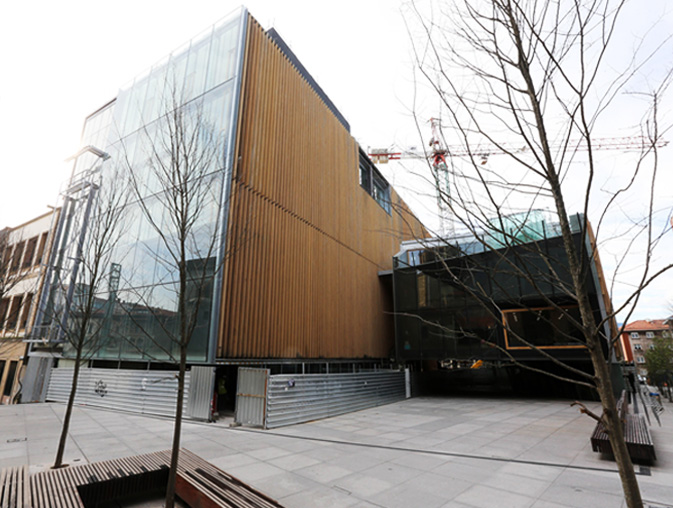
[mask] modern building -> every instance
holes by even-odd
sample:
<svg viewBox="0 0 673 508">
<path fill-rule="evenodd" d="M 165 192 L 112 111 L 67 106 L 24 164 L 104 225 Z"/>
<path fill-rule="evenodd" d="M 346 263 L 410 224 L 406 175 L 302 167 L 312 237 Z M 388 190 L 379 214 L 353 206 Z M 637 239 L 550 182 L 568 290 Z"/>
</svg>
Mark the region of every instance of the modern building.
<svg viewBox="0 0 673 508">
<path fill-rule="evenodd" d="M 639 320 L 629 323 L 625 327 L 621 337 L 622 347 L 625 353 L 625 358 L 628 362 L 632 362 L 636 365 L 639 375 L 647 376 L 645 353 L 649 350 L 655 348 L 654 339 L 664 339 L 673 340 L 673 323 L 670 317 L 669 319 L 647 320 Z"/>
<path fill-rule="evenodd" d="M 554 363 L 556 359 L 584 372 L 593 372 L 581 331 L 575 323 L 580 322 L 578 306 L 572 295 L 572 282 L 558 224 L 551 221 L 540 212 L 527 214 L 525 221 L 512 216 L 513 233 L 502 234 L 496 229 L 486 229 L 480 234 L 466 233 L 442 240 L 404 242 L 400 253 L 396 254 L 392 274 L 394 294 L 397 357 L 408 364 L 415 365 L 417 371 L 432 372 L 427 377 L 434 380 L 435 385 L 476 385 L 483 383 L 512 386 L 519 391 L 534 391 L 538 389 L 547 394 L 572 395 L 574 391 L 549 377 L 519 367 L 518 363 L 572 379 L 573 374 Z M 580 254 L 584 276 L 596 322 L 605 337 L 616 337 L 616 322 L 609 318 L 611 305 L 591 231 L 582 231 L 583 217 L 572 216 L 573 239 Z M 608 341 L 604 339 L 603 348 L 608 352 Z"/>
<path fill-rule="evenodd" d="M 0 234 L 0 404 L 7 404 L 15 402 L 23 373 L 24 359 L 26 351 L 24 340 L 30 333 L 43 281 L 43 265 L 49 254 L 52 239 L 50 235 L 53 225 L 58 221 L 58 209 L 44 214 L 16 227 L 3 229 Z"/>
<path fill-rule="evenodd" d="M 90 174 L 130 167 L 137 188 L 124 213 L 124 231 L 109 265 L 117 281 L 97 297 L 100 303 L 99 322 L 107 335 L 88 365 L 93 368 L 157 371 L 169 368 L 171 346 L 166 337 L 179 326 L 176 304 L 176 267 L 168 262 L 163 235 L 171 235 L 171 220 L 164 205 L 170 190 L 157 184 L 152 168 L 156 166 L 159 147 L 171 140 L 166 121 L 177 110 L 188 130 L 199 123 L 197 139 L 216 154 L 200 177 L 208 191 L 206 208 L 195 225 L 203 241 L 193 245 L 187 270 L 210 269 L 210 285 L 192 293 L 201 306 L 188 357 L 190 365 L 218 366 L 217 376 L 233 384 L 238 365 L 264 365 L 276 372 L 337 372 L 379 367 L 395 356 L 391 290 L 377 274 L 389 269 L 401 242 L 426 235 L 422 227 L 351 135 L 349 124 L 274 29 L 265 30 L 242 8 L 149 69 L 86 119 L 81 144 L 89 148 L 77 156 L 70 188 L 79 193 L 90 184 L 79 184 Z M 69 364 L 72 352 L 54 342 L 59 371 Z M 62 245 L 73 249 L 80 229 L 73 227 L 59 238 Z M 87 223 L 81 208 L 64 208 L 64 225 L 71 213 Z M 79 194 L 68 203 L 87 201 Z M 130 406 L 137 394 L 124 399 Z M 55 266 L 62 274 L 66 266 Z"/>
</svg>

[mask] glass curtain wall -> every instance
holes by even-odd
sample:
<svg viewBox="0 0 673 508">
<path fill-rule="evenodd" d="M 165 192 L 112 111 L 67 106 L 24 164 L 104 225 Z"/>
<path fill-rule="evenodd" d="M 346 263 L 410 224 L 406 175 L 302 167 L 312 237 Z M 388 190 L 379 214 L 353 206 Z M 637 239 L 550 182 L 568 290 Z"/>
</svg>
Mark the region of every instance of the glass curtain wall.
<svg viewBox="0 0 673 508">
<path fill-rule="evenodd" d="M 107 152 L 111 157 L 103 164 L 102 181 L 109 185 L 111 175 L 120 175 L 119 184 L 126 185 L 126 180 L 132 181 L 123 215 L 123 225 L 118 229 L 120 237 L 107 264 L 107 283 L 96 294 L 96 311 L 91 328 L 101 335 L 91 357 L 102 359 L 169 361 L 177 356 L 178 344 L 170 338 L 178 337 L 178 264 L 174 256 L 178 248 L 175 218 L 170 209 L 174 196 L 170 187 L 161 177 L 162 169 L 175 164 L 175 144 L 190 143 L 193 157 L 208 168 L 193 172 L 191 187 L 199 194 L 198 213 L 194 215 L 191 238 L 188 243 L 186 269 L 190 282 L 186 289 L 188 305 L 198 309 L 196 326 L 189 348 L 189 361 L 206 361 L 208 356 L 210 320 L 214 301 L 219 299 L 214 278 L 219 269 L 218 253 L 224 251 L 222 218 L 231 171 L 227 166 L 230 134 L 235 127 L 236 104 L 240 82 L 239 67 L 243 52 L 242 35 L 247 18 L 246 11 L 239 10 L 164 59 L 119 92 L 117 99 L 89 117 L 84 128 L 82 146 L 92 145 Z M 100 162 L 94 156 L 87 154 L 78 159 L 74 171 L 74 178 Z M 86 291 L 76 291 L 75 298 L 82 297 Z M 205 284 L 200 281 L 204 272 L 208 275 Z"/>
<path fill-rule="evenodd" d="M 427 359 L 445 361 L 479 359 L 495 359 L 499 356 L 497 350 L 488 345 L 497 342 L 501 334 L 499 322 L 468 294 L 448 282 L 442 275 L 441 268 L 422 270 L 411 267 L 394 269 L 396 338 L 399 358 L 406 360 L 422 360 Z"/>
</svg>

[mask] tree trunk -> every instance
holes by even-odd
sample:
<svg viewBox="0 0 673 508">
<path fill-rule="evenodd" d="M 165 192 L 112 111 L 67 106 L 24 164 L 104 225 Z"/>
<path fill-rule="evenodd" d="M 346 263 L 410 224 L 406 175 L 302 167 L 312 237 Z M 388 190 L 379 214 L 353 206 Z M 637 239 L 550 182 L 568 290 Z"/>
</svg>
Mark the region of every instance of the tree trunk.
<svg viewBox="0 0 673 508">
<path fill-rule="evenodd" d="M 186 346 L 181 343 L 180 350 L 180 365 L 178 377 L 178 391 L 173 438 L 171 454 L 171 460 L 167 487 L 165 501 L 165 508 L 173 508 L 175 499 L 175 491 L 179 453 L 181 433 L 182 416 L 184 396 L 184 385 L 186 366 Z"/>
<path fill-rule="evenodd" d="M 642 500 L 633 465 L 628 452 L 624 436 L 623 425 L 619 417 L 614 396 L 609 368 L 611 352 L 608 348 L 607 359 L 604 354 L 599 333 L 596 327 L 577 252 L 572 241 L 571 231 L 559 182 L 554 172 L 550 172 L 550 182 L 559 217 L 564 245 L 567 254 L 569 267 L 581 317 L 585 339 L 594 370 L 595 382 L 603 410 L 603 420 L 606 427 L 620 477 L 626 502 L 628 508 L 643 508 Z"/>
<path fill-rule="evenodd" d="M 607 430 L 610 442 L 619 472 L 627 507 L 632 508 L 642 508 L 643 504 L 632 461 L 629 455 L 623 432 L 623 425 L 618 413 L 612 387 L 608 365 L 599 344 L 591 352 L 591 357 L 595 372 L 597 389 L 600 397 L 604 413 L 603 420 Z"/>
<path fill-rule="evenodd" d="M 643 508 L 639 487 L 632 462 L 630 458 L 624 436 L 623 425 L 619 417 L 614 396 L 609 368 L 611 352 L 608 348 L 607 359 L 604 354 L 600 336 L 595 324 L 577 252 L 572 242 L 571 231 L 559 182 L 555 173 L 551 173 L 550 182 L 560 220 L 563 240 L 579 308 L 587 346 L 594 370 L 595 382 L 603 410 L 603 420 L 606 427 L 620 477 L 626 502 L 628 508 Z"/>
<path fill-rule="evenodd" d="M 583 327 L 583 332 L 594 369 L 596 383 L 604 413 L 603 417 L 617 464 L 628 508 L 642 508 L 642 501 L 633 466 L 625 443 L 622 424 L 618 415 L 608 367 L 610 351 L 606 360 L 603 350 L 585 283 L 585 279 L 580 261 L 580 254 L 573 243 L 571 228 L 560 181 L 549 142 L 544 120 L 543 109 L 540 105 L 537 93 L 520 36 L 517 21 L 512 10 L 507 10 L 519 54 L 519 69 L 526 83 L 530 104 L 535 116 L 535 122 L 544 159 L 544 170 L 555 205 L 559 220 L 564 248 L 568 261 L 568 266 L 571 276 Z M 587 229 L 584 224 L 585 235 Z"/>
<path fill-rule="evenodd" d="M 81 346 L 77 348 L 76 360 L 69 397 L 64 418 L 56 456 L 54 464 L 52 468 L 56 469 L 62 467 L 63 457 L 68 435 L 71 416 L 78 384 L 78 380 L 80 368 L 82 347 Z"/>
</svg>

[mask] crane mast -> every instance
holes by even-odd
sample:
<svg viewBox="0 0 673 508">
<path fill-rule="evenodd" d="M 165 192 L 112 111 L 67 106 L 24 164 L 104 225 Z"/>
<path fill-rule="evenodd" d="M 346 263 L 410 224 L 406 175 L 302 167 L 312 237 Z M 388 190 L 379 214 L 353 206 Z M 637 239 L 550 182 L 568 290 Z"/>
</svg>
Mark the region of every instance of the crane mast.
<svg viewBox="0 0 673 508">
<path fill-rule="evenodd" d="M 454 232 L 454 222 L 451 213 L 451 206 L 450 201 L 451 197 L 448 166 L 446 159 L 447 149 L 442 139 L 440 131 L 440 121 L 436 118 L 430 118 L 432 134 L 429 144 L 431 151 L 431 165 L 437 191 L 437 203 L 439 215 L 439 232 L 442 237 L 453 236 Z"/>
</svg>

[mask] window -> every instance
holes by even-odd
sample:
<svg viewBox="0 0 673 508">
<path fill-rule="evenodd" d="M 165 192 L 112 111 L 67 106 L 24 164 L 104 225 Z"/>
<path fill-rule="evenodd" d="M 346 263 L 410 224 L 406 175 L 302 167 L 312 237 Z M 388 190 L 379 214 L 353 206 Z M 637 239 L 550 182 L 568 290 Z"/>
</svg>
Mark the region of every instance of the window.
<svg viewBox="0 0 673 508">
<path fill-rule="evenodd" d="M 427 281 L 428 277 L 424 274 L 418 270 L 417 284 L 418 304 L 418 308 L 423 308 L 427 306 Z"/>
<path fill-rule="evenodd" d="M 382 176 L 378 175 L 377 173 L 373 173 L 372 178 L 373 182 L 371 195 L 377 202 L 386 212 L 390 214 L 391 210 L 390 203 L 390 190 L 389 186 Z"/>
<path fill-rule="evenodd" d="M 637 344 L 635 345 L 634 346 L 634 350 L 638 351 L 642 351 L 642 346 L 641 344 Z"/>
<path fill-rule="evenodd" d="M 670 332 L 668 330 L 664 330 L 663 332 L 662 330 L 662 337 L 667 338 L 671 337 L 670 336 Z"/>
<path fill-rule="evenodd" d="M 42 262 L 45 250 L 48 234 L 47 232 L 44 232 L 41 236 L 38 249 L 37 254 L 35 261 L 35 265 L 40 265 Z"/>
<path fill-rule="evenodd" d="M 359 164 L 359 182 L 361 187 L 368 192 L 385 211 L 389 214 L 391 213 L 390 192 L 390 185 L 377 170 L 364 152 L 360 151 Z"/>
<path fill-rule="evenodd" d="M 639 339 L 639 333 L 637 332 L 631 332 L 630 337 L 633 339 Z"/>
<path fill-rule="evenodd" d="M 655 349 L 655 345 L 654 344 L 650 344 L 649 347 L 650 350 L 654 350 Z"/>
<path fill-rule="evenodd" d="M 646 333 L 646 338 L 652 339 L 655 336 L 653 332 L 649 331 L 647 332 Z"/>
<path fill-rule="evenodd" d="M 18 361 L 12 361 L 10 364 L 3 392 L 3 395 L 7 397 L 11 395 L 14 384 L 14 378 L 16 374 L 17 365 Z"/>
<path fill-rule="evenodd" d="M 583 347 L 584 339 L 580 329 L 573 325 L 572 320 L 580 321 L 579 311 L 578 307 L 568 307 L 560 310 L 549 307 L 536 309 L 515 309 L 503 311 L 503 317 L 506 325 L 505 336 L 507 348 L 529 348 L 529 346 L 517 339 L 517 336 L 522 338 L 527 342 L 535 346 L 542 347 L 575 346 Z"/>
<path fill-rule="evenodd" d="M 23 258 L 22 269 L 26 269 L 31 267 L 33 263 L 32 264 L 33 259 L 37 246 L 38 240 L 37 236 L 27 241 L 25 252 Z"/>
<path fill-rule="evenodd" d="M 12 300 L 8 317 L 6 322 L 8 331 L 14 331 L 17 325 L 19 318 L 19 314 L 22 304 L 23 296 L 15 296 Z"/>
<path fill-rule="evenodd" d="M 362 188 L 363 188 L 369 193 L 371 188 L 370 173 L 370 169 L 368 165 L 364 162 L 361 155 L 359 167 L 359 182 Z"/>
<path fill-rule="evenodd" d="M 30 311 L 32 300 L 33 294 L 27 294 L 24 299 L 23 303 L 23 307 L 21 311 L 21 316 L 19 324 L 19 327 L 22 331 L 26 328 Z"/>
<path fill-rule="evenodd" d="M 22 254 L 24 250 L 25 242 L 21 242 L 16 244 L 14 248 L 10 270 L 13 273 L 18 271 L 21 265 Z"/>
<path fill-rule="evenodd" d="M 638 356 L 637 358 L 637 362 L 641 364 L 645 363 L 645 358 L 642 356 Z"/>
<path fill-rule="evenodd" d="M 421 256 L 423 252 L 422 250 L 414 250 L 408 252 L 408 261 L 410 266 L 416 266 L 420 264 L 421 264 Z"/>
<path fill-rule="evenodd" d="M 6 316 L 9 305 L 9 298 L 3 298 L 0 302 L 0 331 L 4 328 Z"/>
</svg>

